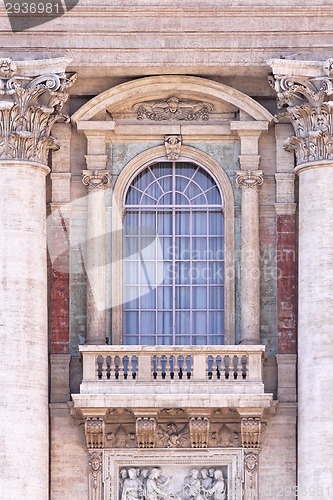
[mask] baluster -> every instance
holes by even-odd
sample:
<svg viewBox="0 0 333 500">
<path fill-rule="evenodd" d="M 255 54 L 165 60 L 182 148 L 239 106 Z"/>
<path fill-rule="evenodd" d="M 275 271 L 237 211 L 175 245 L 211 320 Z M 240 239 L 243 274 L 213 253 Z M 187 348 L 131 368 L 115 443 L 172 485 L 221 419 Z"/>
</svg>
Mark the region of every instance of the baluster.
<svg viewBox="0 0 333 500">
<path fill-rule="evenodd" d="M 158 369 L 158 361 L 159 361 L 157 356 L 155 354 L 152 359 L 153 369 L 153 377 L 155 381 L 157 379 Z"/>
<path fill-rule="evenodd" d="M 128 373 L 129 357 L 126 355 L 125 355 L 122 360 L 123 362 L 123 376 L 126 381 L 128 377 Z"/>
<path fill-rule="evenodd" d="M 186 358 L 187 375 L 187 379 L 191 379 L 192 371 L 192 361 L 193 361 L 191 356 L 189 354 Z"/>
<path fill-rule="evenodd" d="M 161 358 L 161 371 L 162 369 L 161 375 L 163 380 L 165 380 L 166 376 L 167 363 L 167 359 L 166 355 L 162 355 Z"/>
<path fill-rule="evenodd" d="M 104 360 L 102 356 L 100 355 L 98 357 L 97 355 L 96 363 L 97 367 L 96 368 L 98 380 L 102 380 L 103 374 L 103 366 Z"/>
<path fill-rule="evenodd" d="M 109 380 L 110 380 L 111 376 L 111 358 L 110 356 L 106 356 L 106 379 Z"/>
<path fill-rule="evenodd" d="M 216 356 L 216 374 L 218 381 L 221 377 L 221 371 L 222 359 L 220 355 Z"/>
<path fill-rule="evenodd" d="M 227 381 L 229 379 L 230 371 L 230 357 L 231 356 L 227 355 L 225 356 L 224 357 L 224 376 Z"/>
<path fill-rule="evenodd" d="M 178 356 L 178 378 L 181 379 L 183 378 L 183 368 L 184 360 L 183 356 Z"/>
<path fill-rule="evenodd" d="M 174 380 L 175 364 L 175 358 L 172 354 L 169 359 L 170 372 L 170 376 L 171 380 Z"/>
<path fill-rule="evenodd" d="M 137 377 L 138 367 L 138 357 L 135 355 L 131 357 L 132 365 L 132 378 L 134 381 Z"/>
<path fill-rule="evenodd" d="M 120 369 L 120 365 L 121 361 L 119 356 L 118 355 L 114 357 L 115 373 L 115 379 L 118 380 L 119 378 Z"/>
<path fill-rule="evenodd" d="M 214 359 L 212 355 L 209 355 L 207 359 L 207 369 L 208 379 L 211 380 L 212 380 L 213 372 L 213 367 Z"/>
<path fill-rule="evenodd" d="M 233 376 L 234 380 L 237 380 L 238 378 L 238 363 L 239 359 L 237 355 L 234 355 L 233 360 Z"/>
<path fill-rule="evenodd" d="M 247 357 L 248 356 L 244 355 L 241 357 L 242 373 L 242 378 L 245 380 L 247 377 Z"/>
</svg>

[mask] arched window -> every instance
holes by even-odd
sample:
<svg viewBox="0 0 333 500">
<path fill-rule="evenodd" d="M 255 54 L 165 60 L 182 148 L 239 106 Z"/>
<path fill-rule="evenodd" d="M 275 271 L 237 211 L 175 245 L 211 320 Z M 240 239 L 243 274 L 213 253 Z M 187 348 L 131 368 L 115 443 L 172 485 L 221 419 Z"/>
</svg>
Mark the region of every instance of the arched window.
<svg viewBox="0 0 333 500">
<path fill-rule="evenodd" d="M 147 167 L 132 180 L 127 191 L 125 200 L 123 282 L 124 305 L 123 318 L 123 343 L 133 345 L 216 345 L 224 343 L 224 227 L 223 200 L 217 183 L 208 172 L 198 165 L 188 162 L 158 162 Z"/>
</svg>

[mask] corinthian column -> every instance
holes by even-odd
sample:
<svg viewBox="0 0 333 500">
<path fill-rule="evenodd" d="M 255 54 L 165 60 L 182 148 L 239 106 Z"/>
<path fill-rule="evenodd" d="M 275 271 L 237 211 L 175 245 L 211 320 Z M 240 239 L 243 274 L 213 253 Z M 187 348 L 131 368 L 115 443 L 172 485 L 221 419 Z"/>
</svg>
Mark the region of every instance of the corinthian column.
<svg viewBox="0 0 333 500">
<path fill-rule="evenodd" d="M 333 375 L 332 366 L 333 352 L 332 329 L 333 291 L 333 111 L 331 97 L 333 93 L 331 63 L 306 63 L 294 61 L 279 61 L 273 59 L 272 63 L 275 76 L 272 83 L 278 94 L 278 106 L 283 109 L 280 117 L 291 122 L 294 129 L 294 135 L 290 138 L 286 148 L 295 150 L 297 163 L 295 170 L 299 177 L 299 273 L 298 290 L 299 294 L 298 343 L 298 455 L 299 497 L 306 498 L 310 491 L 316 491 L 315 496 L 332 496 L 333 486 L 333 439 L 332 430 L 333 408 Z"/>
<path fill-rule="evenodd" d="M 68 96 L 66 90 L 74 82 L 74 78 L 67 79 L 64 70 L 68 61 L 62 59 L 15 63 L 9 59 L 2 59 L 0 63 L 0 220 L 1 233 L 0 254 L 0 301 L 1 305 L 0 320 L 1 357 L 0 362 L 0 434 L 1 438 L 0 451 L 0 495 L 7 500 L 25 499 L 31 500 L 48 498 L 48 350 L 47 323 L 46 212 L 45 178 L 49 171 L 47 164 L 49 151 L 59 148 L 50 134 L 52 125 L 59 120 L 68 120 L 60 111 Z"/>
<path fill-rule="evenodd" d="M 88 187 L 87 214 L 87 250 L 86 263 L 87 285 L 87 331 L 86 344 L 105 344 L 106 340 L 106 249 L 105 233 L 106 231 L 105 224 L 105 189 L 109 187 L 110 183 L 109 171 L 102 168 L 106 165 L 107 155 L 86 155 L 87 165 L 89 169 L 82 172 L 82 182 Z M 88 143 L 91 150 L 91 139 Z"/>
</svg>

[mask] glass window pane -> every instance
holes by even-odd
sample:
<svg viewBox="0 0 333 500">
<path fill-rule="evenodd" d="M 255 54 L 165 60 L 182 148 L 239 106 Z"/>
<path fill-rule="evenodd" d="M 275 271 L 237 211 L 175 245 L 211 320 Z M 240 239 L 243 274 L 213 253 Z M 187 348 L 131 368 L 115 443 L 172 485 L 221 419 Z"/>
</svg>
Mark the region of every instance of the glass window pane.
<svg viewBox="0 0 333 500">
<path fill-rule="evenodd" d="M 142 335 L 140 339 L 140 344 L 143 345 L 150 345 L 152 346 L 156 344 L 155 340 L 155 336 Z"/>
<path fill-rule="evenodd" d="M 124 324 L 125 334 L 131 335 L 132 334 L 138 334 L 139 330 L 139 313 L 137 312 L 128 312 L 126 311 L 124 315 Z"/>
<path fill-rule="evenodd" d="M 155 312 L 141 312 L 140 325 L 140 330 L 142 334 L 155 334 L 156 327 L 155 326 Z"/>
<path fill-rule="evenodd" d="M 195 212 L 192 212 L 192 234 L 195 235 L 206 235 L 207 233 L 207 212 L 205 211 L 199 211 Z"/>
<path fill-rule="evenodd" d="M 190 238 L 188 237 L 176 237 L 175 240 L 175 256 L 177 260 L 190 260 L 191 256 L 190 247 Z"/>
<path fill-rule="evenodd" d="M 164 278 L 163 283 L 167 285 L 168 284 L 172 284 L 173 282 L 174 277 L 175 273 L 174 268 L 172 261 L 165 261 L 164 264 L 164 268 L 163 272 Z"/>
<path fill-rule="evenodd" d="M 207 282 L 207 274 L 209 270 L 208 267 L 207 262 L 203 261 L 193 261 L 192 264 L 191 271 L 192 283 L 195 284 L 206 284 Z"/>
<path fill-rule="evenodd" d="M 141 284 L 154 285 L 156 284 L 156 264 L 153 260 L 153 262 L 147 261 L 144 261 L 140 262 L 140 282 Z"/>
<path fill-rule="evenodd" d="M 224 263 L 221 261 L 218 261 L 214 262 L 210 262 L 209 264 L 208 275 L 209 283 L 212 284 L 223 284 L 224 282 Z"/>
<path fill-rule="evenodd" d="M 139 252 L 141 252 L 141 259 L 147 260 L 145 259 L 151 260 L 156 258 L 156 244 L 157 242 L 155 237 L 153 236 L 144 236 L 140 238 L 139 243 Z"/>
<path fill-rule="evenodd" d="M 173 345 L 173 339 L 172 335 L 168 336 L 158 336 L 156 340 L 156 344 L 159 345 Z"/>
<path fill-rule="evenodd" d="M 208 322 L 209 328 L 209 333 L 212 334 L 216 335 L 220 335 L 224 333 L 224 315 L 223 311 L 219 311 L 221 312 L 209 312 L 209 324 Z"/>
<path fill-rule="evenodd" d="M 220 212 L 210 212 L 209 215 L 209 234 L 212 235 L 223 235 L 224 233 L 224 218 L 222 212 L 218 211 Z"/>
<path fill-rule="evenodd" d="M 175 327 L 176 331 L 176 335 L 189 334 L 191 329 L 190 324 L 190 312 L 177 312 L 175 313 L 176 323 Z"/>
<path fill-rule="evenodd" d="M 222 237 L 210 237 L 209 240 L 209 258 L 212 260 L 224 260 L 224 238 Z"/>
<path fill-rule="evenodd" d="M 136 262 L 130 262 L 125 260 L 123 264 L 124 270 L 124 283 L 127 284 L 134 284 L 138 283 L 138 263 Z"/>
<path fill-rule="evenodd" d="M 141 295 L 140 300 L 140 304 L 142 309 L 155 309 L 156 307 L 156 289 L 150 290 L 146 287 L 140 287 L 140 293 Z"/>
<path fill-rule="evenodd" d="M 189 309 L 190 307 L 190 296 L 191 290 L 190 286 L 176 286 L 176 291 L 175 289 L 176 295 L 176 299 L 175 308 L 178 309 Z"/>
<path fill-rule="evenodd" d="M 195 260 L 206 260 L 207 258 L 207 238 L 203 237 L 193 237 L 192 242 L 192 259 Z"/>
<path fill-rule="evenodd" d="M 176 276 L 175 275 L 176 280 L 176 284 L 190 284 L 190 262 L 176 262 L 175 272 Z"/>
<path fill-rule="evenodd" d="M 195 309 L 206 309 L 207 307 L 207 287 L 203 286 L 193 286 L 192 289 L 192 308 Z"/>
<path fill-rule="evenodd" d="M 176 335 L 175 340 L 175 345 L 191 345 L 191 337 L 188 335 Z"/>
<path fill-rule="evenodd" d="M 159 211 L 157 214 L 157 231 L 159 235 L 163 235 L 167 236 L 172 234 L 172 212 L 168 211 Z"/>
<path fill-rule="evenodd" d="M 139 299 L 138 301 L 139 293 L 139 287 L 124 286 L 124 304 L 126 309 L 138 309 L 139 307 Z"/>
<path fill-rule="evenodd" d="M 203 311 L 199 312 L 195 311 L 191 314 L 193 314 L 193 322 L 192 331 L 193 335 L 199 334 L 204 335 L 202 334 L 207 334 L 207 312 Z"/>
<path fill-rule="evenodd" d="M 172 335 L 173 329 L 173 313 L 171 312 L 158 312 L 157 315 L 157 334 L 160 335 Z"/>
<path fill-rule="evenodd" d="M 157 290 L 157 305 L 158 309 L 172 309 L 173 307 L 172 294 L 173 290 L 171 286 L 159 286 Z"/>
<path fill-rule="evenodd" d="M 209 289 L 209 308 L 212 309 L 224 309 L 224 287 L 222 286 L 210 286 Z"/>
<path fill-rule="evenodd" d="M 176 212 L 175 217 L 175 231 L 176 235 L 189 235 L 190 233 L 190 212 Z"/>
<path fill-rule="evenodd" d="M 134 260 L 138 259 L 139 238 L 135 236 L 127 236 L 125 239 L 125 258 L 129 259 Z"/>
</svg>

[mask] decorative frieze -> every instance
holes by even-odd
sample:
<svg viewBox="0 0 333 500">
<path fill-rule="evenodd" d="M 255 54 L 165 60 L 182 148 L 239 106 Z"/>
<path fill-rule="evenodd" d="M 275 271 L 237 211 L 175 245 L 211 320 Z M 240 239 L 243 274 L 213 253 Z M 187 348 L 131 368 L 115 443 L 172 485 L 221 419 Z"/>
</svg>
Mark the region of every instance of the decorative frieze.
<svg viewBox="0 0 333 500">
<path fill-rule="evenodd" d="M 84 185 L 94 190 L 100 189 L 104 189 L 110 186 L 110 170 L 82 170 L 82 181 Z"/>
<path fill-rule="evenodd" d="M 137 443 L 139 448 L 154 448 L 156 441 L 156 419 L 152 417 L 138 417 L 136 420 L 136 425 Z"/>
<path fill-rule="evenodd" d="M 275 75 L 270 77 L 270 83 L 277 93 L 278 108 L 282 110 L 275 118 L 276 121 L 288 121 L 292 123 L 295 135 L 290 137 L 285 144 L 286 150 L 295 150 L 296 154 L 297 164 L 333 159 L 333 109 L 331 97 L 333 93 L 333 86 L 331 74 L 332 61 L 328 60 L 323 65 L 323 71 L 327 76 L 310 77 L 302 76 Z"/>
<path fill-rule="evenodd" d="M 85 420 L 85 427 L 86 445 L 88 449 L 99 448 L 104 448 L 105 432 L 105 423 L 103 419 L 99 417 L 87 417 Z"/>
<path fill-rule="evenodd" d="M 168 160 L 176 160 L 180 157 L 181 153 L 182 136 L 180 135 L 166 135 L 164 139 L 164 141 L 166 153 Z"/>
<path fill-rule="evenodd" d="M 159 100 L 139 103 L 134 105 L 133 109 L 137 114 L 137 119 L 141 120 L 145 118 L 154 121 L 193 121 L 201 119 L 205 121 L 209 120 L 210 114 L 213 110 L 213 106 L 206 102 L 190 100 L 182 100 L 174 96 L 173 96 L 165 100 Z"/>
<path fill-rule="evenodd" d="M 190 432 L 191 442 L 192 448 L 207 448 L 209 439 L 209 429 L 210 421 L 208 417 L 191 417 L 189 421 Z"/>
<path fill-rule="evenodd" d="M 241 417 L 241 426 L 242 446 L 245 448 L 258 448 L 260 445 L 261 420 L 259 417 L 258 417 Z"/>
<path fill-rule="evenodd" d="M 15 74 L 17 69 L 15 63 L 10 59 L 0 59 L 0 160 L 22 160 L 38 162 L 47 164 L 49 151 L 60 148 L 51 133 L 52 126 L 59 121 L 69 122 L 69 117 L 60 112 L 68 98 L 68 90 L 76 80 L 76 75 L 67 76 L 63 73 L 46 74 L 36 77 L 27 77 Z"/>
<path fill-rule="evenodd" d="M 263 172 L 259 170 L 251 171 L 253 170 L 248 170 L 244 171 L 242 170 L 236 172 L 236 183 L 239 188 L 256 188 L 260 187 L 263 183 Z"/>
<path fill-rule="evenodd" d="M 190 447 L 190 438 L 189 423 L 181 424 L 173 422 L 169 422 L 165 424 L 159 424 L 157 428 L 158 445 L 167 448 L 171 448 Z"/>
</svg>

